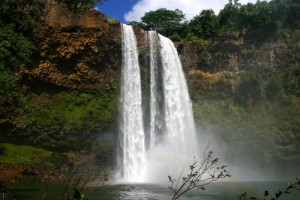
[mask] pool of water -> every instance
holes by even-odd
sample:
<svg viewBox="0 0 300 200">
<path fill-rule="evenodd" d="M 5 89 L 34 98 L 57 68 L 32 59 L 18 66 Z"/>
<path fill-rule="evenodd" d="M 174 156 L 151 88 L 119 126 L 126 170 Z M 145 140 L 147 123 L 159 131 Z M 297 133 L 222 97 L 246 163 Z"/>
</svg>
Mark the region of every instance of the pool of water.
<svg viewBox="0 0 300 200">
<path fill-rule="evenodd" d="M 223 182 L 219 183 L 215 183 L 208 186 L 205 191 L 195 190 L 187 192 L 180 200 L 238 200 L 237 195 L 247 192 L 249 198 L 253 196 L 260 198 L 263 195 L 265 190 L 268 190 L 272 196 L 280 189 L 284 189 L 288 184 L 285 182 Z M 143 184 L 131 184 L 127 185 L 111 185 L 99 188 L 88 189 L 83 192 L 86 198 L 90 200 L 165 200 L 172 199 L 173 193 L 167 186 Z M 12 185 L 14 196 L 17 200 L 36 200 L 43 199 L 50 200 L 61 199 L 60 194 L 64 187 L 56 184 L 29 183 L 31 184 L 18 184 Z M 300 200 L 300 191 L 293 191 L 292 194 L 282 196 L 280 200 Z"/>
</svg>

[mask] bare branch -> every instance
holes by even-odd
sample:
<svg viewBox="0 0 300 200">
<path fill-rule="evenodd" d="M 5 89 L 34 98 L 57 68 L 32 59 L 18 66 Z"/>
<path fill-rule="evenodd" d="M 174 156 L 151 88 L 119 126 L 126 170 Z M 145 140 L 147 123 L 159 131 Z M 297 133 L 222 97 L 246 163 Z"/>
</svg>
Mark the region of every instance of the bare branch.
<svg viewBox="0 0 300 200">
<path fill-rule="evenodd" d="M 227 165 L 218 166 L 218 158 L 213 158 L 213 152 L 208 150 L 208 146 L 205 150 L 203 161 L 201 163 L 196 160 L 189 166 L 188 172 L 185 176 L 183 170 L 177 179 L 172 179 L 172 177 L 168 176 L 171 183 L 169 187 L 174 193 L 172 200 L 178 199 L 182 195 L 191 190 L 197 188 L 205 191 L 205 186 L 206 186 L 220 179 L 231 177 L 227 169 Z M 173 183 L 176 181 L 175 188 Z"/>
</svg>

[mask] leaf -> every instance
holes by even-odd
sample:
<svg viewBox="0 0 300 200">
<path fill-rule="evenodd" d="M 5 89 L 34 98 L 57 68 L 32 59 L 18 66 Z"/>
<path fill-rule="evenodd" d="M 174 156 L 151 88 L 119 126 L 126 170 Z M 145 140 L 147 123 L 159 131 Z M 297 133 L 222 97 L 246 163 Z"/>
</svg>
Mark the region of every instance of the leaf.
<svg viewBox="0 0 300 200">
<path fill-rule="evenodd" d="M 76 200 L 81 200 L 82 198 L 81 199 L 82 196 L 80 191 L 75 188 L 74 189 L 73 198 Z"/>
<path fill-rule="evenodd" d="M 172 177 L 168 175 L 169 182 L 173 182 L 172 178 L 170 178 Z"/>
<path fill-rule="evenodd" d="M 278 193 L 275 194 L 276 198 L 280 197 L 282 195 L 282 191 L 279 190 Z"/>
<path fill-rule="evenodd" d="M 207 189 L 203 186 L 202 186 L 197 187 L 203 191 Z"/>
<path fill-rule="evenodd" d="M 269 194 L 270 193 L 266 190 L 264 193 L 264 195 L 266 198 Z"/>
</svg>

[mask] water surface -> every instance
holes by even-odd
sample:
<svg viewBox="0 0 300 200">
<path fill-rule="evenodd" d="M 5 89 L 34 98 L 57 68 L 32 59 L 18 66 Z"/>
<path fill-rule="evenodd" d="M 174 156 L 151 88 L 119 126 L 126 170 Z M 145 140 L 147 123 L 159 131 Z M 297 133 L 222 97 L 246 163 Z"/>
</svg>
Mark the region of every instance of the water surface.
<svg viewBox="0 0 300 200">
<path fill-rule="evenodd" d="M 238 200 L 237 195 L 247 192 L 249 198 L 253 196 L 260 198 L 263 195 L 265 190 L 269 191 L 272 196 L 279 189 L 283 189 L 288 186 L 286 182 L 225 182 L 221 183 L 215 183 L 208 186 L 207 187 L 206 191 L 195 190 L 187 193 L 180 200 Z M 131 184 L 129 185 L 112 185 L 99 188 L 88 189 L 83 192 L 88 200 L 167 200 L 172 198 L 172 191 L 166 186 L 143 184 Z M 38 200 L 42 198 L 46 190 L 45 184 L 37 183 L 33 183 L 29 184 L 17 184 L 13 186 L 16 199 L 21 200 Z M 44 199 L 50 200 L 61 199 L 60 193 L 64 187 L 56 184 L 48 184 L 48 191 Z M 282 196 L 280 200 L 300 200 L 300 191 L 293 191 L 292 194 Z"/>
</svg>

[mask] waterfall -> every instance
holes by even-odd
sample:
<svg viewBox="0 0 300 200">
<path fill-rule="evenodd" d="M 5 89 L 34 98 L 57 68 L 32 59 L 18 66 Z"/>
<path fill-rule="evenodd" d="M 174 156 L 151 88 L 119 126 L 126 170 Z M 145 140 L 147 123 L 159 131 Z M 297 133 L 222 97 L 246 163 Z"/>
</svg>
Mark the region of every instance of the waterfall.
<svg viewBox="0 0 300 200">
<path fill-rule="evenodd" d="M 171 40 L 161 35 L 159 35 L 161 49 L 160 51 L 163 69 L 163 87 L 164 95 L 165 133 L 167 138 L 167 142 L 171 145 L 176 152 L 182 152 L 189 153 L 188 148 L 195 148 L 194 140 L 196 141 L 194 120 L 192 110 L 192 106 L 188 91 L 188 90 L 181 63 L 178 55 L 177 50 Z"/>
<path fill-rule="evenodd" d="M 121 158 L 119 164 L 121 171 L 122 178 L 131 182 L 162 182 L 166 180 L 167 175 L 172 175 L 177 176 L 184 166 L 191 164 L 193 157 L 197 156 L 197 143 L 195 127 L 192 111 L 192 106 L 180 60 L 175 47 L 171 40 L 153 31 L 147 32 L 149 40 L 150 74 L 150 89 L 149 112 L 143 113 L 151 116 L 144 118 L 149 119 L 146 123 L 145 127 L 149 127 L 150 130 L 144 130 L 143 123 L 143 117 L 141 101 L 141 83 L 140 70 L 138 62 L 138 54 L 136 41 L 134 33 L 130 26 L 122 25 L 123 35 L 122 40 L 123 50 L 123 59 L 120 102 L 120 111 L 119 140 L 121 149 L 119 154 Z M 145 144 L 149 144 L 147 149 Z"/>
<path fill-rule="evenodd" d="M 150 143 L 149 148 L 151 149 L 155 146 L 156 140 L 156 138 L 162 128 L 161 126 L 161 122 L 162 122 L 159 104 L 160 102 L 160 96 L 158 90 L 159 89 L 158 85 L 159 81 L 158 70 L 158 37 L 156 32 L 154 31 L 149 31 L 148 33 L 149 37 L 150 61 L 150 132 L 149 141 Z"/>
<path fill-rule="evenodd" d="M 150 127 L 153 127 L 154 133 L 150 133 L 155 137 L 155 143 L 147 152 L 148 163 L 149 163 L 147 174 L 145 181 L 148 182 L 157 182 L 161 183 L 167 181 L 166 177 L 169 175 L 176 177 L 180 174 L 183 168 L 188 166 L 193 162 L 193 158 L 198 156 L 198 148 L 194 121 L 191 102 L 181 63 L 175 47 L 171 40 L 159 34 L 155 33 L 156 37 L 158 36 L 158 44 L 152 43 L 157 40 L 149 40 L 150 44 L 150 60 L 151 82 L 150 86 L 153 90 L 151 98 L 150 112 L 151 116 Z M 151 46 L 158 45 L 159 57 L 151 56 Z M 159 75 L 157 72 L 161 72 L 161 83 L 158 81 Z M 162 88 L 162 92 L 157 84 L 160 83 Z M 157 101 L 159 96 L 162 96 L 162 100 Z M 149 34 L 153 37 L 154 33 L 150 32 Z M 163 123 L 158 126 L 157 122 Z M 153 62 L 155 66 L 152 65 Z"/>
<path fill-rule="evenodd" d="M 120 101 L 119 138 L 121 159 L 119 161 L 120 172 L 123 179 L 126 181 L 138 182 L 142 180 L 145 173 L 146 162 L 145 139 L 142 116 L 141 97 L 141 82 L 140 71 L 138 61 L 138 52 L 136 39 L 132 27 L 127 25 L 122 25 L 122 63 L 121 86 Z"/>
</svg>

